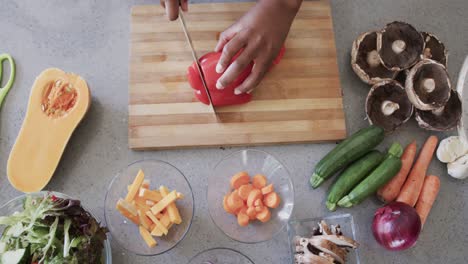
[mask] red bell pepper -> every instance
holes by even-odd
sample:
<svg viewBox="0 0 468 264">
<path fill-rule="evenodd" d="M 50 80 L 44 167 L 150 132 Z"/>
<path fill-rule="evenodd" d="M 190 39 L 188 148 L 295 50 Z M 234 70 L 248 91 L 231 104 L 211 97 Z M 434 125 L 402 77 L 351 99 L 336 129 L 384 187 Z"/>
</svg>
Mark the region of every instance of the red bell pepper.
<svg viewBox="0 0 468 264">
<path fill-rule="evenodd" d="M 216 89 L 216 81 L 223 75 L 217 73 L 215 69 L 218 62 L 221 56 L 221 52 L 210 52 L 199 58 L 200 65 L 205 78 L 206 84 L 211 96 L 214 106 L 223 106 L 239 104 L 243 104 L 251 101 L 252 95 L 245 93 L 238 95 L 234 95 L 234 89 L 240 85 L 250 74 L 254 64 L 253 62 L 250 63 L 231 85 L 228 86 L 221 90 Z M 188 81 L 193 89 L 195 90 L 195 95 L 199 101 L 205 104 L 209 104 L 209 101 L 201 80 L 194 62 L 188 69 L 187 75 Z M 273 62 L 273 65 L 277 65 L 283 56 L 285 49 L 283 45 L 278 55 Z M 238 57 L 234 56 L 233 61 Z"/>
</svg>

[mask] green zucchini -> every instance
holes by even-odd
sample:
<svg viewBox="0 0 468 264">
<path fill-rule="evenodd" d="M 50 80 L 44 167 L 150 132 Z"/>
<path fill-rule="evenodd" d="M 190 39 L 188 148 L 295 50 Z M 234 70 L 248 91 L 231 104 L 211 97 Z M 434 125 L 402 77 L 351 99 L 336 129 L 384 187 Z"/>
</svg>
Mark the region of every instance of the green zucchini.
<svg viewBox="0 0 468 264">
<path fill-rule="evenodd" d="M 317 188 L 321 184 L 327 179 L 343 168 L 361 157 L 377 146 L 384 138 L 384 130 L 380 127 L 372 125 L 360 130 L 339 144 L 330 152 L 316 165 L 315 170 L 310 180 L 310 183 L 313 188 Z"/>
<path fill-rule="evenodd" d="M 352 164 L 347 168 L 341 174 L 336 182 L 332 186 L 329 192 L 326 204 L 327 208 L 332 211 L 335 211 L 337 206 L 337 202 L 344 196 L 354 187 L 365 177 L 382 162 L 385 157 L 386 156 L 377 150 L 373 150 Z"/>
<path fill-rule="evenodd" d="M 385 184 L 390 180 L 398 173 L 401 168 L 402 164 L 400 158 L 403 152 L 402 146 L 398 143 L 393 143 L 389 150 L 387 155 L 383 162 L 376 168 L 361 182 L 355 187 L 354 187 L 350 193 L 342 198 L 338 203 L 339 206 L 344 207 L 351 207 L 360 203 L 364 200 L 369 196 L 376 192 L 379 188 Z"/>
</svg>

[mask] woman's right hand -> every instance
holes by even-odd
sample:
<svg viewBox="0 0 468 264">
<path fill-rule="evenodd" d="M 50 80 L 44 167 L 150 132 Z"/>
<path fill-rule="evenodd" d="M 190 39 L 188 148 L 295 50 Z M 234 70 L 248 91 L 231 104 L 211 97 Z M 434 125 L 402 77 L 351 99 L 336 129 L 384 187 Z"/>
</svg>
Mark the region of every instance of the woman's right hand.
<svg viewBox="0 0 468 264">
<path fill-rule="evenodd" d="M 176 20 L 178 18 L 179 10 L 179 5 L 184 12 L 188 11 L 188 0 L 160 0 L 160 3 L 163 8 L 165 8 L 167 16 L 170 21 Z"/>
</svg>

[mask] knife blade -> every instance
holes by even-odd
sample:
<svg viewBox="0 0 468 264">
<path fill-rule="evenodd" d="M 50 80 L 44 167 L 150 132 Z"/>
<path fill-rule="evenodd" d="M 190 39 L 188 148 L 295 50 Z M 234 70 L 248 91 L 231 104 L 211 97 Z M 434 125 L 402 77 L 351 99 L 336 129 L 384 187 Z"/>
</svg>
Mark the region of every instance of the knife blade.
<svg viewBox="0 0 468 264">
<path fill-rule="evenodd" d="M 217 115 L 216 109 L 215 109 L 211 95 L 206 83 L 202 69 L 200 65 L 198 57 L 195 50 L 193 46 L 192 40 L 188 31 L 187 28 L 183 13 L 184 12 L 180 9 L 179 15 L 179 19 L 181 22 L 182 27 L 187 41 L 189 45 L 192 55 L 194 61 L 197 67 L 198 72 L 208 99 L 209 101 L 209 106 L 214 114 Z"/>
</svg>

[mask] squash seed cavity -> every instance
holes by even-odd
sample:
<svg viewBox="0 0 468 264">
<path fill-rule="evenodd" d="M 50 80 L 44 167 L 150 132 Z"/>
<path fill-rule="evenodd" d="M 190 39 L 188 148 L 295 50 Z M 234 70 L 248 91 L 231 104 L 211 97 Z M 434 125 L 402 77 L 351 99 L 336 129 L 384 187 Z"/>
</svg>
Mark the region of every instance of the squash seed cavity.
<svg viewBox="0 0 468 264">
<path fill-rule="evenodd" d="M 48 116 L 52 118 L 58 118 L 63 116 L 71 110 L 75 106 L 78 94 L 76 88 L 73 87 L 73 85 L 60 79 L 49 83 L 44 87 L 41 106 L 43 112 Z"/>
</svg>

